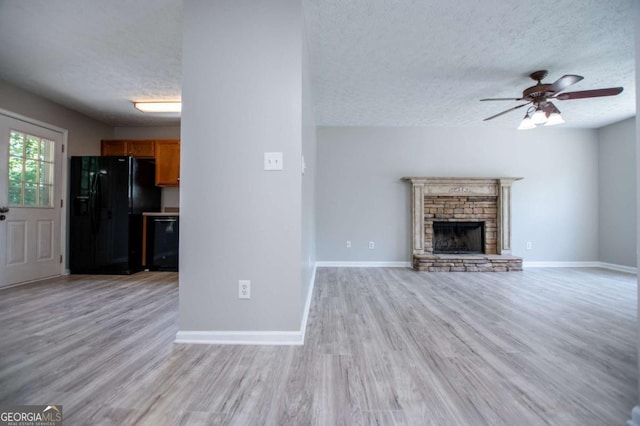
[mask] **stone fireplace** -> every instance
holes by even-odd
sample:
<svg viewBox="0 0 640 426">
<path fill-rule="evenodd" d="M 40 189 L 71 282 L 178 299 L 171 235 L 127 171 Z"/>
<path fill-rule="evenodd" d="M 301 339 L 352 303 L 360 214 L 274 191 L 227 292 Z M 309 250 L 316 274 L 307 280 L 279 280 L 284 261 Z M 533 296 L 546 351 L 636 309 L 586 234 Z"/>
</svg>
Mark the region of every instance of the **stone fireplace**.
<svg viewBox="0 0 640 426">
<path fill-rule="evenodd" d="M 412 185 L 412 228 L 413 266 L 415 270 L 426 271 L 458 271 L 462 272 L 481 271 L 522 271 L 522 259 L 511 255 L 511 187 L 514 182 L 523 178 L 457 178 L 405 177 Z"/>
</svg>

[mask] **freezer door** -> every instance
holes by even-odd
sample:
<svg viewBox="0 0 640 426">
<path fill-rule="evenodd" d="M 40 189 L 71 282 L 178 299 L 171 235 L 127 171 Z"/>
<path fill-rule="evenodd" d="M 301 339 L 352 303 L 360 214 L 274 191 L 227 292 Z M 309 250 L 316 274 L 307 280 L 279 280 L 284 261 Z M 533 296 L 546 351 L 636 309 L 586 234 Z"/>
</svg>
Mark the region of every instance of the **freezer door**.
<svg viewBox="0 0 640 426">
<path fill-rule="evenodd" d="M 139 159 L 131 158 L 130 191 L 130 213 L 137 214 L 141 214 L 144 212 L 159 212 L 161 208 L 161 188 L 155 186 L 155 161 L 147 159 Z"/>
</svg>

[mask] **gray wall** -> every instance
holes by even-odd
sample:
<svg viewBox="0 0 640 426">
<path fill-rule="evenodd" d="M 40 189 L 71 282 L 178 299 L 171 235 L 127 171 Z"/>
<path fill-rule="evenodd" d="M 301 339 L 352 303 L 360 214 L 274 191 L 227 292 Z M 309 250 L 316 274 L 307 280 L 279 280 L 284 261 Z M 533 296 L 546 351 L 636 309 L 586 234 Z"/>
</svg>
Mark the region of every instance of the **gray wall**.
<svg viewBox="0 0 640 426">
<path fill-rule="evenodd" d="M 319 261 L 410 261 L 410 199 L 409 184 L 399 179 L 404 176 L 519 176 L 525 178 L 513 185 L 512 236 L 513 252 L 528 261 L 598 261 L 598 159 L 597 130 L 545 128 L 524 131 L 507 129 L 348 127 L 319 127 L 318 131 L 317 218 L 317 248 Z M 375 250 L 368 249 L 368 241 L 375 241 Z M 527 241 L 532 242 L 532 250 L 525 250 Z M 345 240 L 351 240 L 352 248 L 346 248 Z"/>
<path fill-rule="evenodd" d="M 302 14 L 301 3 L 283 0 L 265 2 L 254 0 L 231 0 L 211 2 L 186 0 L 184 6 L 182 147 L 181 188 L 180 198 L 181 218 L 180 249 L 181 253 L 179 325 L 181 330 L 237 331 L 252 330 L 296 331 L 300 329 L 302 292 L 301 283 L 301 153 L 301 106 Z M 263 171 L 263 154 L 270 151 L 284 152 L 284 171 Z M 251 300 L 238 300 L 238 280 L 251 280 Z"/>
<path fill-rule="evenodd" d="M 301 229 L 302 233 L 301 262 L 302 267 L 301 280 L 302 289 L 301 293 L 303 309 L 310 290 L 310 284 L 313 278 L 313 266 L 316 260 L 315 186 L 316 166 L 316 128 L 314 119 L 313 96 L 312 98 L 309 64 L 308 48 L 305 28 L 303 24 L 302 51 L 302 152 L 306 166 L 302 180 L 302 189 L 301 198 L 302 208 Z"/>
<path fill-rule="evenodd" d="M 100 140 L 113 137 L 113 128 L 110 126 L 24 90 L 0 81 L 0 108 L 68 130 L 68 139 L 67 156 L 82 155 L 100 155 Z"/>
<path fill-rule="evenodd" d="M 636 267 L 636 156 L 635 117 L 621 122 L 607 126 L 598 130 L 599 188 L 599 261 L 632 267 Z"/>
<path fill-rule="evenodd" d="M 116 127 L 114 130 L 114 139 L 173 139 L 180 138 L 180 126 L 155 126 L 151 127 Z M 180 188 L 166 187 L 162 189 L 162 208 L 171 207 L 179 207 L 180 193 Z"/>
</svg>

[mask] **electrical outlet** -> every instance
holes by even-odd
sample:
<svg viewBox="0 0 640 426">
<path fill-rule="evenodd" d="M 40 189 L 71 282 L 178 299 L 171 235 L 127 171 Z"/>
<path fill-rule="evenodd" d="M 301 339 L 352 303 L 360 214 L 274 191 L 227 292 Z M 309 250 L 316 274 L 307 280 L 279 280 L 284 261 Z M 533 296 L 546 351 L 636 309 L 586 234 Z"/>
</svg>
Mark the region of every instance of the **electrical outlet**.
<svg viewBox="0 0 640 426">
<path fill-rule="evenodd" d="M 351 241 L 349 240 L 346 241 L 346 246 L 347 248 L 351 248 Z"/>
<path fill-rule="evenodd" d="M 531 250 L 532 248 L 532 242 L 527 242 L 526 244 L 526 248 L 527 250 Z"/>
<path fill-rule="evenodd" d="M 283 152 L 264 152 L 264 170 L 275 171 L 283 170 Z"/>
<path fill-rule="evenodd" d="M 238 298 L 241 299 L 250 299 L 251 297 L 251 287 L 250 289 L 251 281 L 249 280 L 239 280 L 238 294 Z"/>
<path fill-rule="evenodd" d="M 375 249 L 375 243 L 372 241 L 370 241 L 368 247 L 370 249 Z"/>
</svg>

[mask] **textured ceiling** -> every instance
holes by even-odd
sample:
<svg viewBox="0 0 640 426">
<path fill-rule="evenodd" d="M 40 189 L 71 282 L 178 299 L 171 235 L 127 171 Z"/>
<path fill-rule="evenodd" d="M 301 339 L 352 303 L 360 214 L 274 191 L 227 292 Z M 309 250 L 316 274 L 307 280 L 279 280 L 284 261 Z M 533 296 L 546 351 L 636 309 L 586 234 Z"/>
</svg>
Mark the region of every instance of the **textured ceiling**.
<svg viewBox="0 0 640 426">
<path fill-rule="evenodd" d="M 634 38 L 634 0 L 539 0 L 531 3 L 518 0 L 304 0 L 317 123 L 321 125 L 428 126 L 516 126 L 524 113 L 514 112 L 485 123 L 482 119 L 518 103 L 478 102 L 482 97 L 515 97 L 534 82 L 526 76 L 537 69 L 549 69 L 548 83 L 565 74 L 580 74 L 586 78 L 569 90 L 624 86 L 625 91 L 617 97 L 557 102 L 568 127 L 598 127 L 635 115 Z M 145 115 L 132 108 L 133 100 L 172 100 L 180 97 L 182 13 L 182 0 L 0 0 L 0 79 L 50 99 L 112 125 L 158 125 L 178 122 L 178 118 Z"/>
<path fill-rule="evenodd" d="M 527 75 L 538 69 L 549 69 L 548 81 L 552 82 L 565 74 L 579 74 L 586 78 L 569 90 L 582 90 L 624 85 L 625 91 L 617 97 L 556 102 L 569 127 L 598 127 L 633 116 L 635 112 L 634 41 L 634 0 L 541 0 L 531 1 L 509 0 L 459 0 L 437 1 L 413 0 L 305 0 L 305 15 L 311 54 L 312 83 L 315 91 L 316 118 L 319 125 L 452 126 L 517 126 L 524 115 L 524 108 L 485 123 L 482 119 L 519 104 L 515 102 L 478 102 L 484 97 L 518 97 L 525 88 L 536 84 Z"/>
<path fill-rule="evenodd" d="M 181 91 L 182 1 L 164 0 L 0 0 L 0 79 L 52 100 L 104 122 L 114 125 L 147 125 L 177 123 L 180 118 L 174 115 L 161 117 L 146 115 L 134 109 L 132 100 L 180 100 Z"/>
</svg>

